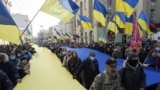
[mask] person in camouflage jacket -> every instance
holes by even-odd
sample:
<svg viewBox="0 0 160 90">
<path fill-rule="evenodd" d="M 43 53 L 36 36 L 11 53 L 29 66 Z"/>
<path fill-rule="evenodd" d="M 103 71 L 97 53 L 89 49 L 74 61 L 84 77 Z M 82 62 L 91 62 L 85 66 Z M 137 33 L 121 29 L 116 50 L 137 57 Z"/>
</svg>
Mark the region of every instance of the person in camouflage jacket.
<svg viewBox="0 0 160 90">
<path fill-rule="evenodd" d="M 116 70 L 117 64 L 116 60 L 112 58 L 109 58 L 106 62 L 106 71 L 97 75 L 94 80 L 89 90 L 122 90 L 120 80 L 121 82 L 120 76 Z"/>
</svg>

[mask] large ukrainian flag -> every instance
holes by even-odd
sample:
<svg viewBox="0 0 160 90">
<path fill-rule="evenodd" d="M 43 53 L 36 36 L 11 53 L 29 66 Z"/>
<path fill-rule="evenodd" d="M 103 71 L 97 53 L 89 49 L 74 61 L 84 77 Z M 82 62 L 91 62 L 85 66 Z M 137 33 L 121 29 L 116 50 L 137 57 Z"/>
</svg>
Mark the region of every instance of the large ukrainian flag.
<svg viewBox="0 0 160 90">
<path fill-rule="evenodd" d="M 15 44 L 19 44 L 17 45 L 21 44 L 20 35 L 19 31 L 16 25 L 16 24 L 12 18 L 10 14 L 7 10 L 2 1 L 3 0 L 0 0 L 0 39 L 2 39 L 10 42 Z"/>
<path fill-rule="evenodd" d="M 82 27 L 88 30 L 92 30 L 92 28 L 91 21 L 92 23 L 91 19 L 88 18 L 88 17 L 80 15 L 81 16 L 79 16 Z"/>
<path fill-rule="evenodd" d="M 150 32 L 149 23 L 149 19 L 147 15 L 142 11 L 141 12 L 138 19 L 138 23 L 142 29 L 146 31 L 148 35 L 149 34 L 152 34 L 151 30 Z"/>
<path fill-rule="evenodd" d="M 97 0 L 95 0 L 94 3 L 93 13 L 93 17 L 94 17 L 96 21 L 100 22 L 102 26 L 103 26 L 107 25 L 105 24 L 106 20 L 106 16 L 107 12 L 104 6 Z"/>
<path fill-rule="evenodd" d="M 74 14 L 67 9 L 61 4 L 59 0 L 46 0 L 46 1 L 43 5 L 41 9 L 40 8 L 41 11 L 56 17 L 60 19 L 61 21 L 65 23 L 72 19 L 74 15 Z"/>
</svg>

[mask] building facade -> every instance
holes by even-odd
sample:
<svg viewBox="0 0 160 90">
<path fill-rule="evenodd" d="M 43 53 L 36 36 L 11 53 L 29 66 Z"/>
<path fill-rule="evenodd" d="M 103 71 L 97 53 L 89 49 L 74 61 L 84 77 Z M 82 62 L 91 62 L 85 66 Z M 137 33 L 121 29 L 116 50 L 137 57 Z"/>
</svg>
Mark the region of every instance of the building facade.
<svg viewBox="0 0 160 90">
<path fill-rule="evenodd" d="M 115 0 L 99 0 L 105 7 L 107 11 L 106 20 L 106 25 L 105 27 L 99 26 L 98 22 L 94 19 L 92 14 L 93 8 L 94 0 L 75 0 L 75 2 L 80 8 L 80 10 L 78 12 L 70 22 L 66 24 L 64 24 L 66 32 L 72 32 L 73 34 L 77 34 L 81 37 L 78 39 L 77 38 L 77 42 L 89 43 L 93 41 L 98 42 L 98 37 L 101 35 L 105 36 L 106 40 L 110 39 L 107 37 L 109 36 L 108 34 L 107 25 L 112 15 L 114 15 L 115 11 Z M 156 23 L 160 23 L 160 19 L 159 21 L 160 15 L 159 17 L 160 11 L 160 1 L 158 0 L 139 0 L 139 2 L 136 6 L 135 9 L 137 13 L 137 17 L 138 17 L 142 9 L 150 18 L 150 20 L 152 20 Z M 89 17 L 91 20 L 92 18 L 92 23 L 93 29 L 90 31 L 86 30 L 81 26 L 79 18 L 79 15 L 81 15 Z M 114 42 L 124 42 L 125 39 L 125 42 L 129 42 L 130 38 L 130 36 L 127 36 L 122 33 L 120 33 L 116 35 L 115 36 Z M 148 37 L 144 31 L 143 39 L 144 38 Z M 67 30 L 66 28 L 67 25 Z"/>
</svg>

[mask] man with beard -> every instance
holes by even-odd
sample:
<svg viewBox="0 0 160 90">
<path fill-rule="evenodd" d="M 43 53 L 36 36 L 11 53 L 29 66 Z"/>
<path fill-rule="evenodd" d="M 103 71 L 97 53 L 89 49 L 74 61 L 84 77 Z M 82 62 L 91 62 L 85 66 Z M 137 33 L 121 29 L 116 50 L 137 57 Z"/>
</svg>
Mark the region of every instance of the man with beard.
<svg viewBox="0 0 160 90">
<path fill-rule="evenodd" d="M 119 72 L 121 77 L 121 81 L 123 89 L 124 90 L 145 90 L 146 84 L 146 75 L 143 69 L 142 65 L 139 61 L 139 60 L 138 56 L 136 52 L 129 52 L 127 59 L 124 61 L 123 68 L 121 68 Z"/>
<path fill-rule="evenodd" d="M 89 90 L 122 90 L 120 80 L 121 82 L 120 77 L 120 76 L 116 70 L 117 64 L 116 60 L 113 58 L 108 58 L 110 59 L 106 60 L 106 70 L 102 73 L 97 75 L 94 80 Z"/>
</svg>

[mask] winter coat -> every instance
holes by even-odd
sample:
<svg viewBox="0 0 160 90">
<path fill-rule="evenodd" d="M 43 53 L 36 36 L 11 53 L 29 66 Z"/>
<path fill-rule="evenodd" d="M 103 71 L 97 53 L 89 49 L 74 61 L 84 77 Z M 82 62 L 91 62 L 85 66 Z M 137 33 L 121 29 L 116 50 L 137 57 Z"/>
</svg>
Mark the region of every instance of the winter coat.
<svg viewBox="0 0 160 90">
<path fill-rule="evenodd" d="M 121 81 L 119 73 L 118 72 L 115 78 L 111 78 L 107 72 L 103 72 L 105 73 L 98 74 L 95 78 L 89 90 L 122 90 L 121 83 Z"/>
<path fill-rule="evenodd" d="M 8 74 L 6 74 L 0 70 L 0 90 L 12 90 L 13 86 L 7 75 Z"/>
<path fill-rule="evenodd" d="M 93 81 L 96 75 L 99 74 L 99 67 L 97 59 L 93 60 L 92 60 L 88 57 L 87 59 L 83 61 L 74 75 L 77 76 L 82 72 L 80 71 L 84 71 L 84 78 L 85 86 L 88 90 Z"/>
<path fill-rule="evenodd" d="M 122 86 L 124 89 L 125 90 L 145 90 L 146 84 L 146 75 L 141 64 L 139 62 L 136 66 L 136 67 L 131 66 L 128 62 L 129 61 L 125 61 L 123 65 L 123 69 L 122 67 L 119 71 L 120 77 L 121 75 L 121 80 Z"/>
<path fill-rule="evenodd" d="M 0 69 L 7 74 L 9 78 L 13 84 L 14 86 L 17 82 L 17 79 L 21 79 L 20 78 L 17 68 L 13 63 L 9 61 L 9 59 L 7 55 L 5 55 L 4 60 L 1 64 L 0 62 Z"/>
</svg>

